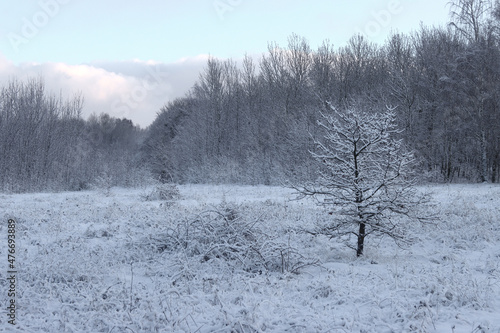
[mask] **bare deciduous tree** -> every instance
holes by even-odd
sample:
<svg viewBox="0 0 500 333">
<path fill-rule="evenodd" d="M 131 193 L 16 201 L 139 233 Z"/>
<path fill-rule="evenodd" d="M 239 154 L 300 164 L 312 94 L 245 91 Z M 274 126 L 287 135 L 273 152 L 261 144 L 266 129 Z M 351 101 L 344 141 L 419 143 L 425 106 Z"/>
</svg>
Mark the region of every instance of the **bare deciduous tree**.
<svg viewBox="0 0 500 333">
<path fill-rule="evenodd" d="M 331 223 L 317 232 L 335 237 L 356 236 L 356 246 L 346 244 L 356 250 L 357 257 L 363 255 L 365 238 L 372 234 L 387 235 L 396 240 L 404 240 L 405 230 L 401 216 L 414 217 L 416 207 L 423 202 L 423 197 L 417 194 L 414 186 L 416 181 L 413 172 L 414 158 L 412 152 L 406 151 L 401 139 L 396 138 L 400 133 L 395 124 L 395 115 L 392 109 L 379 113 L 371 113 L 353 109 L 340 111 L 330 106 L 331 112 L 323 114 L 319 125 L 326 132 L 323 140 L 315 140 L 317 150 L 310 153 L 323 167 L 318 180 L 314 183 L 296 188 L 301 196 L 314 196 L 320 204 L 332 207 L 334 217 Z"/>
</svg>

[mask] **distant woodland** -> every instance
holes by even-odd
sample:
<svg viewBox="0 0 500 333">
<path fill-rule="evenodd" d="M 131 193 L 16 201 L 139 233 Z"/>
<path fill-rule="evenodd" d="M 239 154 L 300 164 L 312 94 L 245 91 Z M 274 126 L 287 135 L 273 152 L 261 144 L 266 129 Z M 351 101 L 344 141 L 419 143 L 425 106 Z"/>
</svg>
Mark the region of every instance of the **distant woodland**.
<svg viewBox="0 0 500 333">
<path fill-rule="evenodd" d="M 83 96 L 64 100 L 46 91 L 42 78 L 21 81 L 14 79 L 0 89 L 0 190 L 11 192 L 54 190 L 79 190 L 100 186 L 137 186 L 152 179 L 163 182 L 200 183 L 279 184 L 286 180 L 300 181 L 314 179 L 317 173 L 310 152 L 314 147 L 314 138 L 322 135 L 317 119 L 332 106 L 340 110 L 355 108 L 370 112 L 381 112 L 390 108 L 395 110 L 401 137 L 418 158 L 418 168 L 424 182 L 500 182 L 500 5 L 482 0 L 456 0 L 452 8 L 450 25 L 443 27 L 421 27 L 410 34 L 393 33 L 383 45 L 372 44 L 361 35 L 355 35 L 342 47 L 335 47 L 328 40 L 314 50 L 305 38 L 292 34 L 286 46 L 269 43 L 268 51 L 257 60 L 247 56 L 242 61 L 209 59 L 198 81 L 184 97 L 170 102 L 159 111 L 156 120 L 146 129 L 140 129 L 129 120 L 112 118 L 105 113 L 85 119 L 81 116 Z"/>
</svg>

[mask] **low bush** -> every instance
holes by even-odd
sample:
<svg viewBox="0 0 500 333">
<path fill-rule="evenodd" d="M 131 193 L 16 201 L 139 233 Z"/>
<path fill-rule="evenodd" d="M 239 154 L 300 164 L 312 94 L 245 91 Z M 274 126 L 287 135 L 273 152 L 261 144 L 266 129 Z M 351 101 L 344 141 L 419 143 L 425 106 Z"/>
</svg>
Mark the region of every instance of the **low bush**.
<svg viewBox="0 0 500 333">
<path fill-rule="evenodd" d="M 159 200 L 164 201 L 172 201 L 180 199 L 180 192 L 177 186 L 178 185 L 166 183 L 165 184 L 161 184 L 154 187 L 150 193 L 143 196 L 144 200 L 149 201 L 155 201 Z"/>
<path fill-rule="evenodd" d="M 154 243 L 154 247 L 160 252 L 177 252 L 181 251 L 186 255 L 183 257 L 194 258 L 200 263 L 213 262 L 219 262 L 248 272 L 279 271 L 296 273 L 300 268 L 315 263 L 302 255 L 292 244 L 291 238 L 292 230 L 286 230 L 274 233 L 267 233 L 262 230 L 263 216 L 257 217 L 240 206 L 230 205 L 224 203 L 211 209 L 202 212 L 191 218 L 179 222 L 166 229 L 163 233 L 151 238 Z M 291 234 L 287 240 L 282 237 L 282 232 Z"/>
</svg>

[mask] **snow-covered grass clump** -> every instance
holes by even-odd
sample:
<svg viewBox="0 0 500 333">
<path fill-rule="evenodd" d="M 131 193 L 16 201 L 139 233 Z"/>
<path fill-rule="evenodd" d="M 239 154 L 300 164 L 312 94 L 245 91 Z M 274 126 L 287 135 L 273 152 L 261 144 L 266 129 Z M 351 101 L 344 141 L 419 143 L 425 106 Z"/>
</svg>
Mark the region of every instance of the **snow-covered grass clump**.
<svg viewBox="0 0 500 333">
<path fill-rule="evenodd" d="M 288 189 L 259 186 L 193 186 L 180 186 L 174 197 L 162 197 L 162 189 L 148 189 L 146 201 L 144 190 L 131 191 L 113 188 L 107 193 L 92 191 L 75 193 L 0 195 L 0 232 L 4 241 L 0 255 L 5 262 L 0 273 L 2 309 L 0 327 L 22 332 L 368 332 L 500 332 L 500 187 L 491 185 L 469 185 L 429 186 L 435 205 L 429 208 L 439 218 L 432 224 L 407 223 L 412 242 L 403 248 L 384 238 L 367 239 L 364 257 L 356 258 L 356 253 L 337 240 L 302 232 L 329 221 L 333 217 L 310 201 L 290 201 L 294 194 Z M 8 218 L 16 218 L 16 263 L 18 267 L 17 325 L 13 327 L 7 323 L 6 239 Z"/>
</svg>

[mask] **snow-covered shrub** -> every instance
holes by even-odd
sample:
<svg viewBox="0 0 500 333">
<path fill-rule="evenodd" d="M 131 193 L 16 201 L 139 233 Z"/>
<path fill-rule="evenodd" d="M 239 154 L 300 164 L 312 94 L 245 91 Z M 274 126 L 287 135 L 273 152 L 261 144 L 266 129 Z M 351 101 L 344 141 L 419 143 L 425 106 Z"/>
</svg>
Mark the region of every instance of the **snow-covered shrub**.
<svg viewBox="0 0 500 333">
<path fill-rule="evenodd" d="M 173 184 L 165 183 L 166 184 L 161 184 L 154 187 L 152 191 L 148 194 L 143 197 L 147 201 L 155 201 L 159 200 L 164 201 L 172 201 L 176 200 L 180 198 L 180 193 L 177 185 Z"/>
<path fill-rule="evenodd" d="M 166 230 L 163 234 L 152 237 L 154 245 L 159 252 L 167 251 L 172 253 L 181 251 L 187 258 L 195 258 L 200 262 L 218 262 L 250 272 L 274 271 L 289 272 L 297 272 L 300 268 L 314 263 L 301 255 L 298 249 L 291 245 L 291 236 L 284 239 L 282 235 L 266 233 L 260 227 L 263 221 L 262 216 L 256 218 L 242 207 L 223 203 L 211 209 L 204 211 L 192 218 L 181 221 Z"/>
<path fill-rule="evenodd" d="M 111 188 L 113 187 L 113 176 L 108 172 L 103 172 L 102 174 L 95 178 L 91 187 L 99 191 L 104 195 L 107 197 L 110 196 L 111 192 Z"/>
</svg>

